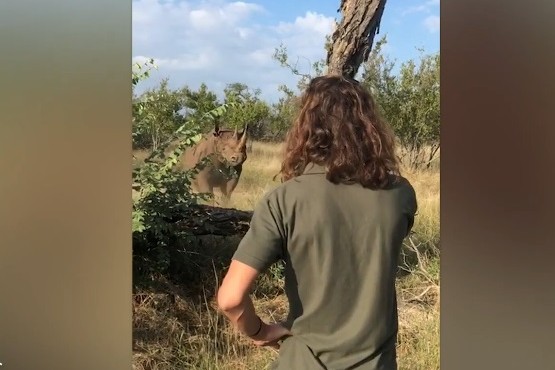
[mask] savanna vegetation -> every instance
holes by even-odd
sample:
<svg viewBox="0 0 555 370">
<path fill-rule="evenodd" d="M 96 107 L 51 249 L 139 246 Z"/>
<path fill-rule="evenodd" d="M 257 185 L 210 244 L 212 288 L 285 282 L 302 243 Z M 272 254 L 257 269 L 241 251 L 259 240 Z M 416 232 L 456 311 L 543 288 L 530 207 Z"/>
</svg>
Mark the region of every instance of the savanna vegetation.
<svg viewBox="0 0 555 370">
<path fill-rule="evenodd" d="M 210 216 L 199 205 L 209 200 L 206 194 L 193 194 L 189 182 L 197 170 L 173 171 L 174 166 L 183 150 L 194 143 L 217 122 L 226 127 L 241 129 L 248 122 L 252 142 L 239 184 L 226 207 L 249 212 L 264 193 L 279 184 L 272 178 L 279 171 L 283 138 L 295 114 L 300 90 L 309 78 L 325 72 L 325 62 L 316 62 L 310 74 L 301 75 L 289 61 L 287 48 L 279 47 L 274 56 L 276 61 L 301 77 L 296 88 L 281 86 L 281 99 L 271 104 L 261 99 L 259 91 L 239 82 L 226 86 L 223 102 L 205 84 L 194 90 L 187 86 L 172 90 L 165 79 L 158 86 L 133 97 L 133 242 L 134 282 L 133 321 L 134 369 L 264 369 L 277 354 L 273 349 L 255 347 L 236 334 L 216 308 L 214 294 L 241 236 L 240 230 L 234 235 L 207 230 L 200 236 L 190 224 L 203 224 Z M 419 59 L 406 62 L 397 67 L 382 51 L 387 38 L 380 38 L 363 64 L 361 81 L 375 96 L 382 114 L 393 127 L 398 137 L 403 174 L 415 185 L 419 206 L 413 233 L 407 240 L 399 264 L 398 288 L 400 324 L 398 354 L 400 370 L 439 369 L 439 269 L 440 247 L 439 220 L 439 55 L 422 53 Z M 258 280 L 254 291 L 255 303 L 267 320 L 279 320 L 285 317 L 287 309 L 280 266 L 275 266 Z M 134 65 L 133 86 L 150 77 L 156 66 L 151 62 Z M 180 143 L 168 152 L 169 142 Z"/>
</svg>

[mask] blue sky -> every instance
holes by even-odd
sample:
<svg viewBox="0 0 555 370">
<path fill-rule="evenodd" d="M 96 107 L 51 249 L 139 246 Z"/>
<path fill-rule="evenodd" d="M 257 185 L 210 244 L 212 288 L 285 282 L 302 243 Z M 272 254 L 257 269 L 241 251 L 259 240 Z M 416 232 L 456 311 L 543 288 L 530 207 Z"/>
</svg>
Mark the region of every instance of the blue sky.
<svg viewBox="0 0 555 370">
<path fill-rule="evenodd" d="M 282 43 L 286 46 L 293 61 L 299 60 L 299 70 L 309 73 L 309 63 L 325 57 L 324 45 L 325 35 L 331 33 L 334 19 L 339 20 L 340 15 L 337 11 L 340 1 L 296 0 L 236 1 L 214 0 L 189 1 L 171 0 L 133 0 L 133 62 L 139 62 L 152 56 L 160 68 L 153 73 L 150 81 L 141 83 L 136 92 L 140 92 L 157 84 L 163 77 L 168 77 L 171 86 L 176 88 L 185 85 L 195 89 L 203 82 L 220 96 L 226 84 L 234 82 L 246 83 L 249 87 L 261 89 L 263 98 L 271 102 L 279 98 L 278 86 L 284 83 L 294 89 L 298 79 L 272 59 L 273 50 Z M 382 20 L 379 37 L 387 35 L 388 40 L 387 55 L 401 62 L 418 56 L 417 46 L 428 52 L 439 51 L 439 0 L 388 0 Z"/>
</svg>

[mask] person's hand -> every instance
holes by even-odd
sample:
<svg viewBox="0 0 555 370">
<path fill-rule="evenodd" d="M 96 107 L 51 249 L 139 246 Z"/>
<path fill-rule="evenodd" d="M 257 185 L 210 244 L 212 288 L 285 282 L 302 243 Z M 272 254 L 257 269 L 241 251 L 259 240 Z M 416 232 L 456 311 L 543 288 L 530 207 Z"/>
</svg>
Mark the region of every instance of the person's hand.
<svg viewBox="0 0 555 370">
<path fill-rule="evenodd" d="M 281 324 L 277 323 L 271 324 L 262 323 L 262 327 L 260 333 L 251 338 L 256 346 L 267 346 L 279 349 L 279 341 L 284 338 L 293 334 L 285 327 Z"/>
</svg>

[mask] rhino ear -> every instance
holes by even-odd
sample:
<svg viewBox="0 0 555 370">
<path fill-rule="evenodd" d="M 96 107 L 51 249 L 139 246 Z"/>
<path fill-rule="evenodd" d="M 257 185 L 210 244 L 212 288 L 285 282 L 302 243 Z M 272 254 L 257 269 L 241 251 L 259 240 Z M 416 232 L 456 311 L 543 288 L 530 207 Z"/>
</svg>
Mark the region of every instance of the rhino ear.
<svg viewBox="0 0 555 370">
<path fill-rule="evenodd" d="M 220 136 L 220 131 L 219 124 L 216 122 L 214 129 L 212 131 L 213 135 L 216 136 Z"/>
<path fill-rule="evenodd" d="M 217 136 L 216 137 L 220 136 L 220 131 L 217 129 L 213 129 L 212 132 L 213 136 Z"/>
</svg>

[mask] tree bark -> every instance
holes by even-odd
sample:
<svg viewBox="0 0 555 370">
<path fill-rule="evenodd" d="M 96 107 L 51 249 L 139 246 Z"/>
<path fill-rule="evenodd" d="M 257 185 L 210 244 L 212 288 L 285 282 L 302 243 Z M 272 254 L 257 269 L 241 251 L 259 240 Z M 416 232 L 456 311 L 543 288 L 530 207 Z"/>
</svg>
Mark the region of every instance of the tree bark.
<svg viewBox="0 0 555 370">
<path fill-rule="evenodd" d="M 341 12 L 343 16 L 341 21 L 332 35 L 331 40 L 331 44 L 328 48 L 327 61 L 328 68 L 327 75 L 342 75 L 349 78 L 354 78 L 361 64 L 367 60 L 372 47 L 375 35 L 379 33 L 379 27 L 385 6 L 386 0 L 341 0 L 339 12 Z"/>
</svg>

